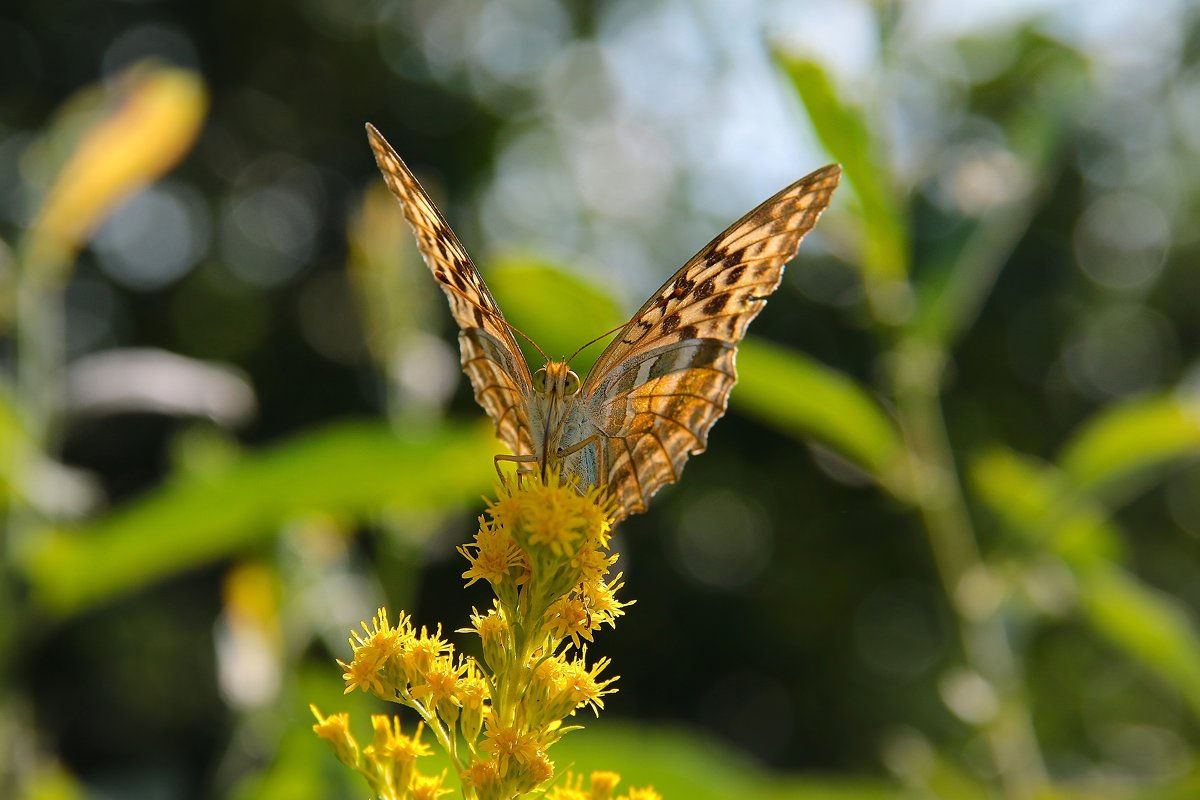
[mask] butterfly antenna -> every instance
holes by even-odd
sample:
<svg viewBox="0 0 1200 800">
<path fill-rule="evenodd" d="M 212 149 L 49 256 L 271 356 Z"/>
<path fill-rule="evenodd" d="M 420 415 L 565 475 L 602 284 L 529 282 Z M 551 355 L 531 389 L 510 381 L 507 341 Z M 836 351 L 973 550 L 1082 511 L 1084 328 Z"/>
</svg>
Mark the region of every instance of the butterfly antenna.
<svg viewBox="0 0 1200 800">
<path fill-rule="evenodd" d="M 628 326 L 629 322 L 624 322 L 612 328 L 580 346 L 566 361 L 569 363 L 574 360 L 578 354 L 588 347 L 606 338 L 614 333 L 623 329 Z"/>
<path fill-rule="evenodd" d="M 522 331 L 497 314 L 492 313 L 492 316 L 509 329 L 529 343 L 533 347 L 534 347 L 545 362 L 549 362 L 551 360 L 547 355 L 533 339 Z"/>
<path fill-rule="evenodd" d="M 506 320 L 498 311 L 487 308 L 481 305 L 465 292 L 450 284 L 439 281 L 439 284 L 444 290 L 455 293 L 471 305 L 526 341 L 536 350 L 546 363 L 551 360 L 535 341 L 529 336 Z"/>
</svg>

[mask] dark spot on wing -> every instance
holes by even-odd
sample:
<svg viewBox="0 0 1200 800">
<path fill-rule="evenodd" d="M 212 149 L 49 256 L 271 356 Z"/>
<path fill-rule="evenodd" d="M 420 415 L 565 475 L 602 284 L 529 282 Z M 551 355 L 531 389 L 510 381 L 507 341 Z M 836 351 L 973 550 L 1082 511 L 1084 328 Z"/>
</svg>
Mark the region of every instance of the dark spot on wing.
<svg viewBox="0 0 1200 800">
<path fill-rule="evenodd" d="M 728 272 L 725 279 L 726 286 L 730 286 L 736 283 L 741 277 L 745 273 L 746 265 L 739 265 Z"/>
<path fill-rule="evenodd" d="M 675 279 L 672 295 L 677 298 L 683 297 L 689 293 L 694 285 L 694 281 L 690 280 L 685 276 L 682 275 Z"/>
<path fill-rule="evenodd" d="M 696 288 L 695 295 L 697 299 L 704 299 L 710 297 L 713 293 L 715 289 L 715 281 L 713 278 L 709 278 Z"/>
<path fill-rule="evenodd" d="M 714 315 L 720 313 L 725 307 L 730 297 L 728 293 L 715 296 L 703 306 L 703 313 L 710 315 Z"/>
<path fill-rule="evenodd" d="M 662 320 L 662 333 L 667 334 L 672 333 L 679 326 L 680 318 L 677 312 L 669 315 Z"/>
<path fill-rule="evenodd" d="M 690 324 L 678 329 L 677 333 L 680 341 L 682 341 L 697 338 L 698 332 L 696 326 Z"/>
</svg>

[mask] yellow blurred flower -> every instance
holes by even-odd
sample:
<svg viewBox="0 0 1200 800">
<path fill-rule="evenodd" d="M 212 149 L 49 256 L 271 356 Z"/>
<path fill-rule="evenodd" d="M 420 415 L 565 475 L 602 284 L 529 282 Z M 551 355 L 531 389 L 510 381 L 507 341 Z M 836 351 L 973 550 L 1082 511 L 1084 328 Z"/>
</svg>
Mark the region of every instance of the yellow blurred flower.
<svg viewBox="0 0 1200 800">
<path fill-rule="evenodd" d="M 208 106 L 207 91 L 197 73 L 178 68 L 144 64 L 131 68 L 115 84 L 118 90 L 110 112 L 86 130 L 49 190 L 38 215 L 25 241 L 25 264 L 32 278 L 52 287 L 66 278 L 66 269 L 93 229 L 131 192 L 168 171 L 188 152 L 199 131 Z"/>
</svg>

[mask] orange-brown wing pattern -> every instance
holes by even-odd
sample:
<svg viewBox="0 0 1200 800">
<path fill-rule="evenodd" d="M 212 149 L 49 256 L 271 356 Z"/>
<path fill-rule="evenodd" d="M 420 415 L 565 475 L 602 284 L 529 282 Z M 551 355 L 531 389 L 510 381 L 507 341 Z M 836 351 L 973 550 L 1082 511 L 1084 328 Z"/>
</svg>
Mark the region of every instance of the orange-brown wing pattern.
<svg viewBox="0 0 1200 800">
<path fill-rule="evenodd" d="M 664 484 L 676 481 L 689 455 L 704 451 L 709 430 L 725 411 L 729 393 L 736 380 L 735 347 L 782 278 L 784 268 L 831 199 L 842 172 L 836 164 L 819 169 L 774 195 L 718 236 L 689 261 L 649 299 L 600 356 L 581 390 L 600 432 L 601 463 L 608 494 L 618 500 L 621 515 L 643 511 L 650 497 Z"/>
<path fill-rule="evenodd" d="M 519 348 L 494 299 L 462 245 L 411 172 L 379 132 L 368 123 L 367 130 L 371 148 L 388 187 L 400 202 L 405 216 L 414 231 L 423 259 L 448 298 L 452 314 L 461 330 L 459 337 L 463 367 L 471 381 L 476 399 L 494 421 L 498 436 L 514 453 L 525 454 L 533 452 L 526 403 L 531 390 L 530 373 Z"/>
</svg>

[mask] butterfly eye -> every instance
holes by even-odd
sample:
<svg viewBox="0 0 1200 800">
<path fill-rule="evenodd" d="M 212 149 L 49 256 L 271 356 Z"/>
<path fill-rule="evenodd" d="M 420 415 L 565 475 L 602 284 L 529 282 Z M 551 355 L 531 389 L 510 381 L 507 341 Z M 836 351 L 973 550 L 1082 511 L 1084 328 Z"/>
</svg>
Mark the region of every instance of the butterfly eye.
<svg viewBox="0 0 1200 800">
<path fill-rule="evenodd" d="M 545 393 L 546 389 L 546 379 L 547 373 L 545 368 L 541 368 L 536 371 L 532 377 L 533 388 L 540 393 Z"/>
<path fill-rule="evenodd" d="M 580 390 L 580 380 L 577 374 L 573 371 L 568 371 L 564 381 L 564 393 L 568 396 L 573 395 Z"/>
</svg>

